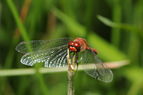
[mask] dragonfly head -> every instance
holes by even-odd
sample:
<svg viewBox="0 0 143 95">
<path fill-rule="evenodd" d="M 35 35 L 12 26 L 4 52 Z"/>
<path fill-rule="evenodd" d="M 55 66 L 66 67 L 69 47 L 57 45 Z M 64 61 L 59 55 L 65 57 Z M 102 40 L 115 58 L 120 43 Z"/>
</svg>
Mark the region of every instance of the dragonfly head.
<svg viewBox="0 0 143 95">
<path fill-rule="evenodd" d="M 79 43 L 77 42 L 71 41 L 68 43 L 68 47 L 71 52 L 79 52 L 81 47 Z"/>
</svg>

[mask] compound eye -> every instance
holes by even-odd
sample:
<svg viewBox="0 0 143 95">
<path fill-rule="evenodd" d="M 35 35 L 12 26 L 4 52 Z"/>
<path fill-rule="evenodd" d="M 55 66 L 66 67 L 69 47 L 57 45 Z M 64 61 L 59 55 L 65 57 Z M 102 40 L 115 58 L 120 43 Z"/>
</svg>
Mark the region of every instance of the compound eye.
<svg viewBox="0 0 143 95">
<path fill-rule="evenodd" d="M 74 44 L 73 40 L 72 42 L 71 40 L 68 44 L 69 46 L 73 46 Z"/>
<path fill-rule="evenodd" d="M 75 47 L 80 47 L 80 44 L 76 42 L 74 44 Z"/>
</svg>

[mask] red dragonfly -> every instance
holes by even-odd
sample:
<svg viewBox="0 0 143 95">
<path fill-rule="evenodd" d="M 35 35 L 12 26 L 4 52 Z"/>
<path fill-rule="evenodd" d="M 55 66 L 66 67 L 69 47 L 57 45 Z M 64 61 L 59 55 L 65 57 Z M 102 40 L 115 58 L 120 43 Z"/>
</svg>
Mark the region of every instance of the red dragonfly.
<svg viewBox="0 0 143 95">
<path fill-rule="evenodd" d="M 94 63 L 95 65 L 94 69 L 86 70 L 85 71 L 87 74 L 96 79 L 106 82 L 111 82 L 113 78 L 113 74 L 111 70 L 105 65 L 107 64 L 102 63 L 102 62 L 97 56 L 97 51 L 94 49 L 89 47 L 86 40 L 82 38 L 77 38 L 73 40 L 69 39 L 65 39 L 47 40 L 35 40 L 27 42 L 22 42 L 17 45 L 16 48 L 17 51 L 24 54 L 21 59 L 20 62 L 25 65 L 32 66 L 35 64 L 40 63 L 44 63 L 44 67 L 63 67 L 68 65 L 67 60 L 68 50 L 72 56 L 72 54 L 77 54 L 77 63 L 87 64 Z M 30 50 L 26 47 L 29 45 L 32 50 L 33 51 L 28 51 Z"/>
</svg>

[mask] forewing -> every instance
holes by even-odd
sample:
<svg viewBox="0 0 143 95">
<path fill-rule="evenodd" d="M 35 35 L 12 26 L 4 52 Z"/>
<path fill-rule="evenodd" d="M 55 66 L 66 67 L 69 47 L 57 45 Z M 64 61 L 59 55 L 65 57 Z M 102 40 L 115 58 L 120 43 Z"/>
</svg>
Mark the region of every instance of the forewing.
<svg viewBox="0 0 143 95">
<path fill-rule="evenodd" d="M 85 72 L 92 77 L 99 80 L 106 82 L 111 82 L 113 78 L 113 76 L 112 71 L 105 65 L 107 64 L 103 64 L 100 59 L 99 59 L 95 53 L 90 50 L 84 50 L 86 51 L 81 51 L 83 52 L 79 53 L 79 62 L 85 64 L 95 64 L 93 68 L 91 69 L 87 69 L 89 70 L 85 69 Z"/>
<path fill-rule="evenodd" d="M 67 45 L 64 45 L 59 47 L 46 50 L 39 51 L 35 52 L 31 52 L 27 53 L 23 56 L 22 55 L 21 62 L 21 63 L 29 66 L 32 66 L 37 63 L 44 63 L 44 67 L 61 67 L 67 65 L 67 57 L 66 59 L 67 53 Z"/>
<path fill-rule="evenodd" d="M 71 39 L 64 38 L 62 39 L 48 40 L 35 40 L 27 42 L 23 42 L 19 43 L 16 47 L 16 51 L 17 51 L 24 54 L 30 52 L 36 52 L 34 51 L 38 52 L 37 51 L 45 50 L 57 47 L 64 45 L 66 45 L 70 40 Z"/>
</svg>

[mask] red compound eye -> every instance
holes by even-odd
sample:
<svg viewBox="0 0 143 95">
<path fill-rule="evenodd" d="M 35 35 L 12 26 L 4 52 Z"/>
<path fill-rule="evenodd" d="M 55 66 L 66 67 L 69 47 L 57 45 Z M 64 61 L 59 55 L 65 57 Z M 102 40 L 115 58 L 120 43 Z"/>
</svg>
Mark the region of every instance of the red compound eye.
<svg viewBox="0 0 143 95">
<path fill-rule="evenodd" d="M 74 42 L 74 46 L 76 47 L 80 47 L 80 44 L 76 42 Z"/>
<path fill-rule="evenodd" d="M 77 42 L 71 41 L 68 43 L 68 47 L 70 51 L 75 52 L 79 52 L 80 50 L 80 44 Z"/>
<path fill-rule="evenodd" d="M 72 42 L 71 40 L 68 44 L 69 46 L 73 46 L 74 44 L 73 40 Z"/>
</svg>

